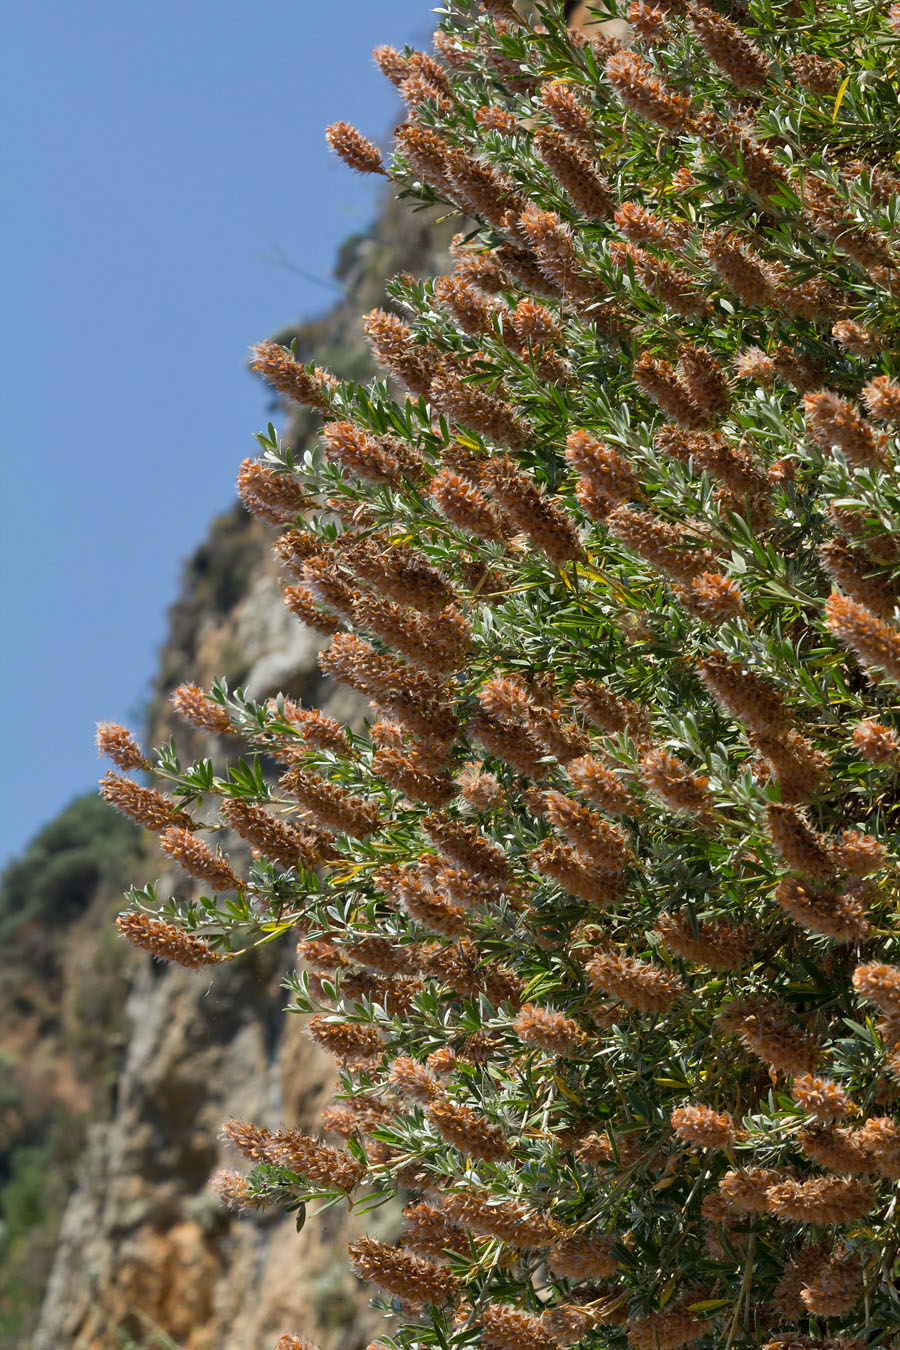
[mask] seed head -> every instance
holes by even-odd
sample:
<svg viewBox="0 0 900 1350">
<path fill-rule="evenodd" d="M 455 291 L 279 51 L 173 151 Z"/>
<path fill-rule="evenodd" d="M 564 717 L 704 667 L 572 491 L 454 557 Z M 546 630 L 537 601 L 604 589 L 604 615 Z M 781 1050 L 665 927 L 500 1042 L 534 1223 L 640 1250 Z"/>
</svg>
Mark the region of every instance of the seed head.
<svg viewBox="0 0 900 1350">
<path fill-rule="evenodd" d="M 126 728 L 116 723 L 102 723 L 97 725 L 96 741 L 99 754 L 109 757 L 120 769 L 148 770 L 150 765 L 133 736 Z"/>
<path fill-rule="evenodd" d="M 160 845 L 164 852 L 175 859 L 189 875 L 208 884 L 218 893 L 241 890 L 243 885 L 224 858 L 211 852 L 206 845 L 187 829 L 170 825 L 160 836 Z"/>
<path fill-rule="evenodd" d="M 870 931 L 864 908 L 859 896 L 849 890 L 839 892 L 832 888 L 815 890 L 810 883 L 803 883 L 793 878 L 783 878 L 776 891 L 776 899 L 780 907 L 801 926 L 809 931 L 824 934 L 842 943 L 856 942 Z"/>
<path fill-rule="evenodd" d="M 709 1324 L 700 1320 L 685 1306 L 676 1306 L 640 1319 L 628 1321 L 628 1350 L 678 1350 L 705 1337 Z"/>
<path fill-rule="evenodd" d="M 511 526 L 482 492 L 463 477 L 449 468 L 444 468 L 434 475 L 429 484 L 428 491 L 435 503 L 448 520 L 458 528 L 487 541 L 500 541 L 509 538 Z"/>
<path fill-rule="evenodd" d="M 213 951 L 203 939 L 163 920 L 135 912 L 126 912 L 117 917 L 116 926 L 119 933 L 134 946 L 146 951 L 159 959 L 177 964 L 192 970 L 223 961 L 224 957 Z"/>
<path fill-rule="evenodd" d="M 771 388 L 776 370 L 776 361 L 757 347 L 748 347 L 738 354 L 738 358 L 735 364 L 735 372 L 738 378 L 745 378 L 753 380 L 766 389 Z"/>
<path fill-rule="evenodd" d="M 700 4 L 689 6 L 688 16 L 696 37 L 708 56 L 729 78 L 739 89 L 755 89 L 765 84 L 770 70 L 769 60 L 743 33 L 740 29 L 719 13 Z"/>
<path fill-rule="evenodd" d="M 370 1064 L 380 1061 L 384 1048 L 380 1034 L 377 1028 L 356 1023 L 329 1021 L 318 1015 L 309 1019 L 307 1029 L 311 1039 L 335 1056 L 343 1064 Z"/>
<path fill-rule="evenodd" d="M 861 1262 L 858 1256 L 853 1256 L 844 1248 L 839 1248 L 827 1260 L 821 1261 L 800 1294 L 800 1298 L 806 1311 L 816 1317 L 840 1316 L 851 1311 L 861 1297 L 863 1290 Z"/>
<path fill-rule="evenodd" d="M 608 58 L 605 68 L 606 76 L 616 92 L 628 108 L 667 131 L 679 131 L 683 125 L 689 106 L 689 99 L 677 94 L 655 75 L 652 67 L 633 52 L 618 52 Z"/>
<path fill-rule="evenodd" d="M 679 379 L 670 363 L 655 359 L 645 352 L 634 365 L 633 374 L 636 383 L 663 412 L 682 426 L 692 428 L 699 426 L 704 419 L 700 410 L 694 402 L 686 385 Z"/>
<path fill-rule="evenodd" d="M 534 545 L 554 562 L 560 564 L 571 560 L 579 554 L 579 536 L 576 526 L 563 508 L 551 501 L 544 491 L 538 488 L 531 478 L 519 470 L 509 457 L 494 457 L 485 464 L 484 482 L 491 495 L 514 525 L 528 536 Z"/>
<path fill-rule="evenodd" d="M 644 0 L 635 0 L 628 6 L 627 17 L 629 23 L 638 35 L 646 48 L 658 45 L 664 41 L 668 33 L 665 11 L 649 4 Z"/>
<path fill-rule="evenodd" d="M 872 416 L 882 421 L 893 422 L 900 422 L 900 384 L 885 376 L 878 376 L 863 387 L 863 398 Z"/>
<path fill-rule="evenodd" d="M 795 1078 L 791 1093 L 798 1106 L 809 1115 L 813 1115 L 824 1124 L 830 1124 L 844 1120 L 858 1109 L 841 1087 L 829 1080 L 806 1074 Z"/>
<path fill-rule="evenodd" d="M 655 569 L 685 585 L 689 585 L 697 575 L 710 570 L 716 560 L 711 550 L 697 547 L 690 539 L 690 529 L 681 524 L 672 524 L 646 511 L 618 505 L 607 518 L 606 525 L 611 534 Z"/>
<path fill-rule="evenodd" d="M 402 1234 L 402 1245 L 420 1255 L 442 1257 L 447 1250 L 459 1253 L 468 1250 L 468 1239 L 464 1230 L 447 1212 L 423 1201 L 407 1204 L 403 1210 L 404 1226 Z"/>
<path fill-rule="evenodd" d="M 328 782 L 317 775 L 299 768 L 290 769 L 278 782 L 285 792 L 299 801 L 305 812 L 309 813 L 323 830 L 338 833 L 346 833 L 355 838 L 365 839 L 379 827 L 379 813 L 376 805 L 352 794 L 338 785 Z"/>
<path fill-rule="evenodd" d="M 696 921 L 696 930 L 686 915 L 663 912 L 657 920 L 655 928 L 664 946 L 683 959 L 707 966 L 714 970 L 737 970 L 750 957 L 754 944 L 754 931 L 748 924 L 736 928 L 728 924 L 709 921 Z"/>
<path fill-rule="evenodd" d="M 641 760 L 641 776 L 646 786 L 658 795 L 674 811 L 682 811 L 694 813 L 707 813 L 711 806 L 706 777 L 697 776 L 679 759 L 661 750 L 654 750 L 646 753 Z"/>
<path fill-rule="evenodd" d="M 213 1174 L 209 1184 L 227 1209 L 239 1213 L 254 1209 L 262 1208 L 265 1202 L 255 1196 L 253 1189 L 247 1177 L 235 1171 L 222 1169 Z"/>
<path fill-rule="evenodd" d="M 180 715 L 195 728 L 216 734 L 234 734 L 230 719 L 226 709 L 205 695 L 199 687 L 185 684 L 178 686 L 172 695 L 172 703 Z"/>
<path fill-rule="evenodd" d="M 489 392 L 482 387 L 467 382 L 448 364 L 433 376 L 430 388 L 430 396 L 435 406 L 452 422 L 484 435 L 486 439 L 514 450 L 521 450 L 526 446 L 530 437 L 530 428 L 514 412 L 511 405 L 495 393 Z"/>
<path fill-rule="evenodd" d="M 269 340 L 265 340 L 250 348 L 253 354 L 252 369 L 260 372 L 264 379 L 280 393 L 302 405 L 325 411 L 329 408 L 329 389 L 322 373 L 317 369 L 311 372 L 306 366 L 296 360 L 288 350 Z"/>
<path fill-rule="evenodd" d="M 261 852 L 264 857 L 286 868 L 294 867 L 301 859 L 308 867 L 320 861 L 334 860 L 337 856 L 326 839 L 312 831 L 302 829 L 272 817 L 258 804 L 238 798 L 225 800 L 221 807 L 222 817 L 232 829 Z"/>
<path fill-rule="evenodd" d="M 100 795 L 112 806 L 142 826 L 157 832 L 164 830 L 173 825 L 188 829 L 197 827 L 195 823 L 185 812 L 178 809 L 173 801 L 155 790 L 143 787 L 108 770 L 100 782 Z"/>
<path fill-rule="evenodd" d="M 648 738 L 653 732 L 647 714 L 638 704 L 594 680 L 580 680 L 573 685 L 571 693 L 575 704 L 596 728 L 611 735 L 627 731 L 639 742 Z"/>
<path fill-rule="evenodd" d="M 392 1063 L 388 1076 L 388 1084 L 403 1096 L 416 1101 L 427 1103 L 439 1093 L 440 1087 L 438 1080 L 426 1067 L 408 1056 L 401 1056 Z"/>
<path fill-rule="evenodd" d="M 377 147 L 350 124 L 344 121 L 338 121 L 327 127 L 325 134 L 326 141 L 334 152 L 352 169 L 360 173 L 384 174 L 381 153 Z"/>
<path fill-rule="evenodd" d="M 844 69 L 840 62 L 818 57 L 810 53 L 802 52 L 792 56 L 789 63 L 791 72 L 798 84 L 814 93 L 825 97 L 835 94 Z"/>
<path fill-rule="evenodd" d="M 615 1273 L 616 1263 L 610 1254 L 611 1240 L 603 1236 L 585 1236 L 566 1237 L 546 1254 L 546 1264 L 555 1276 L 581 1283 L 604 1279 Z"/>
<path fill-rule="evenodd" d="M 410 63 L 408 58 L 391 46 L 386 44 L 375 47 L 372 54 L 375 61 L 381 71 L 397 89 L 410 74 Z"/>
<path fill-rule="evenodd" d="M 289 586 L 284 589 L 283 596 L 284 604 L 304 625 L 326 636 L 330 636 L 342 630 L 341 622 L 337 617 L 318 606 L 312 593 L 308 588 L 301 586 Z"/>
<path fill-rule="evenodd" d="M 422 1302 L 437 1306 L 453 1301 L 460 1289 L 460 1280 L 445 1267 L 438 1266 L 424 1258 L 367 1237 L 350 1242 L 348 1249 L 354 1266 L 361 1279 L 375 1282 L 398 1298 L 416 1303 Z"/>
<path fill-rule="evenodd" d="M 667 1012 L 684 991 L 680 980 L 662 967 L 633 959 L 609 954 L 595 956 L 587 966 L 587 975 L 592 986 L 633 1008 L 649 1014 L 661 1014 Z"/>
<path fill-rule="evenodd" d="M 709 262 L 728 287 L 749 307 L 755 309 L 763 307 L 771 302 L 773 291 L 772 275 L 750 244 L 735 234 L 724 231 L 706 233 L 703 238 L 704 251 Z"/>
<path fill-rule="evenodd" d="M 676 1134 L 685 1141 L 701 1148 L 713 1150 L 729 1149 L 734 1143 L 737 1136 L 733 1120 L 728 1112 L 717 1113 L 713 1109 L 700 1105 L 692 1105 L 674 1110 L 671 1117 L 671 1122 Z"/>
<path fill-rule="evenodd" d="M 853 467 L 877 466 L 883 462 L 883 454 L 871 428 L 851 403 L 826 389 L 804 395 L 808 435 L 824 453 L 830 454 L 836 446 Z"/>
<path fill-rule="evenodd" d="M 491 1162 L 505 1160 L 509 1155 L 509 1149 L 502 1130 L 465 1106 L 449 1101 L 435 1101 L 427 1108 L 427 1115 L 439 1134 L 445 1141 L 461 1151 L 466 1157 Z"/>
<path fill-rule="evenodd" d="M 503 799 L 503 790 L 495 775 L 483 769 L 481 765 L 474 761 L 468 761 L 456 776 L 456 781 L 459 792 L 471 806 L 480 811 L 490 810 Z"/>
<path fill-rule="evenodd" d="M 364 316 L 363 327 L 374 357 L 379 365 L 414 394 L 427 396 L 432 376 L 436 370 L 440 359 L 440 353 L 429 344 L 417 343 L 410 325 L 396 315 L 377 309 Z"/>
<path fill-rule="evenodd" d="M 894 731 L 886 725 L 870 720 L 864 720 L 858 724 L 853 733 L 853 746 L 861 756 L 872 763 L 878 765 L 892 762 L 900 751 L 900 744 Z"/>
<path fill-rule="evenodd" d="M 513 1023 L 514 1030 L 523 1042 L 562 1056 L 570 1054 L 577 1049 L 583 1037 L 577 1022 L 554 1009 L 526 1003 L 521 1008 Z"/>
<path fill-rule="evenodd" d="M 692 579 L 689 587 L 679 589 L 678 596 L 686 606 L 701 619 L 712 626 L 717 626 L 729 619 L 738 617 L 744 612 L 743 599 L 739 586 L 734 580 L 717 572 L 704 572 Z"/>
<path fill-rule="evenodd" d="M 593 143 L 590 111 L 579 98 L 575 86 L 561 81 L 554 81 L 541 87 L 541 102 L 545 110 L 560 130 L 575 141 L 580 142 L 590 150 Z"/>
<path fill-rule="evenodd" d="M 714 652 L 698 662 L 698 674 L 721 707 L 759 735 L 782 736 L 792 727 L 794 717 L 785 705 L 781 693 L 762 677 L 721 653 Z"/>
<path fill-rule="evenodd" d="M 609 186 L 596 170 L 589 155 L 559 132 L 540 129 L 535 137 L 535 146 L 540 158 L 579 211 L 591 218 L 610 219 L 613 213 L 613 202 Z"/>
<path fill-rule="evenodd" d="M 724 1200 L 728 1210 L 734 1214 L 765 1213 L 769 1209 L 768 1192 L 788 1178 L 790 1174 L 774 1169 L 747 1168 L 725 1172 L 719 1183 L 719 1193 Z"/>
<path fill-rule="evenodd" d="M 790 1008 L 778 1001 L 746 1000 L 738 999 L 720 1013 L 719 1020 L 724 1029 L 731 1030 L 755 1056 L 778 1072 L 794 1076 L 813 1072 L 818 1055 L 818 1044 L 800 1028 Z"/>
<path fill-rule="evenodd" d="M 499 1200 L 488 1192 L 471 1188 L 444 1193 L 443 1200 L 445 1207 L 459 1225 L 476 1233 L 496 1237 L 521 1251 L 537 1251 L 545 1248 L 559 1236 L 563 1230 L 554 1220 L 517 1201 Z"/>
<path fill-rule="evenodd" d="M 807 1224 L 844 1224 L 863 1218 L 871 1211 L 875 1197 L 872 1186 L 856 1179 L 824 1177 L 805 1181 L 789 1179 L 772 1186 L 767 1193 L 767 1208 L 779 1219 Z"/>
<path fill-rule="evenodd" d="M 874 1003 L 890 1017 L 900 1018 L 900 969 L 883 963 L 872 962 L 858 966 L 855 970 L 852 980 L 854 990 L 866 1001 Z"/>
<path fill-rule="evenodd" d="M 894 682 L 900 682 L 900 633 L 875 615 L 867 607 L 836 592 L 832 592 L 825 604 L 825 620 L 828 627 L 842 642 L 853 650 L 864 667 L 880 669 Z"/>
<path fill-rule="evenodd" d="M 863 550 L 850 548 L 838 541 L 832 540 L 820 546 L 819 553 L 824 569 L 832 581 L 853 599 L 883 619 L 892 619 L 899 598 L 896 587 L 884 574 L 872 574 L 871 560 Z"/>
</svg>

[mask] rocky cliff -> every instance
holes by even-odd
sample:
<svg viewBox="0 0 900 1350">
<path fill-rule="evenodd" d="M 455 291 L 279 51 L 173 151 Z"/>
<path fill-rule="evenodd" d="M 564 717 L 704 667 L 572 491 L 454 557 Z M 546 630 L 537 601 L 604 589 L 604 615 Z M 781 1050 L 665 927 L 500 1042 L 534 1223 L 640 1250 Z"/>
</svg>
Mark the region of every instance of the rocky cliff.
<svg viewBox="0 0 900 1350">
<path fill-rule="evenodd" d="M 0 1245 L 10 1278 L 0 1277 L 0 1345 L 9 1350 L 113 1350 L 160 1347 L 188 1350 L 267 1350 L 284 1330 L 302 1331 L 326 1348 L 364 1346 L 370 1335 L 367 1296 L 344 1261 L 347 1215 L 335 1207 L 297 1233 L 285 1218 L 238 1219 L 224 1211 L 207 1186 L 212 1172 L 237 1161 L 216 1138 L 222 1121 L 232 1114 L 271 1126 L 285 1123 L 312 1132 L 333 1085 L 331 1063 L 305 1036 L 299 1019 L 284 1012 L 283 978 L 294 958 L 292 945 L 262 948 L 254 959 L 196 975 L 121 951 L 109 956 L 116 890 L 166 872 L 161 857 L 129 831 L 127 855 L 84 892 L 74 927 L 63 924 L 52 953 L 58 990 L 90 990 L 95 975 L 111 963 L 115 974 L 102 982 L 106 1001 L 91 1011 L 90 1042 L 103 1047 L 103 1071 L 80 1073 L 72 1047 L 78 1028 L 49 1047 L 46 1074 L 67 1085 L 58 1113 L 62 1141 L 13 1119 L 1 1143 L 9 1176 L 2 1204 L 21 1188 L 20 1157 L 40 1139 L 40 1178 L 29 1193 L 31 1231 L 41 1233 L 40 1249 L 25 1253 L 7 1218 Z M 258 698 L 281 690 L 343 718 L 350 711 L 342 694 L 322 680 L 315 658 L 321 641 L 285 610 L 268 528 L 236 508 L 213 523 L 207 538 L 187 565 L 155 682 L 146 741 L 157 745 L 177 729 L 168 695 L 182 680 L 207 685 L 220 673 Z M 425 275 L 436 268 L 440 241 L 430 220 L 387 202 L 369 232 L 344 244 L 336 267 L 345 298 L 325 317 L 278 335 L 343 376 L 371 373 L 358 316 L 385 301 L 384 279 L 400 269 Z M 32 1008 L 0 1041 L 0 1053 L 24 1076 L 23 1048 L 41 1040 L 40 1016 Z M 180 751 L 216 756 L 218 747 L 177 726 Z M 30 987 L 31 957 L 20 942 L 16 977 Z M 301 418 L 286 429 L 298 449 L 312 429 Z M 42 1274 L 47 1284 L 39 1310 L 33 1286 Z M 396 1223 L 396 1214 L 379 1210 L 383 1231 Z"/>
</svg>

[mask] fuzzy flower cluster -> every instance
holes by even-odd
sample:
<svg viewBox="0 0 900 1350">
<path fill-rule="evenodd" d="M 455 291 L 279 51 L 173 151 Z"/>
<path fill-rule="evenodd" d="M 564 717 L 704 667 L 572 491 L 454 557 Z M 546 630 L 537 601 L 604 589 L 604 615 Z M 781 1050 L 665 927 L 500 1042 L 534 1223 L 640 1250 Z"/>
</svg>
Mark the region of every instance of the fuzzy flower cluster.
<svg viewBox="0 0 900 1350">
<path fill-rule="evenodd" d="M 900 964 L 894 822 L 900 761 L 900 365 L 896 352 L 898 182 L 891 170 L 898 125 L 897 8 L 776 7 L 624 0 L 613 32 L 596 6 L 448 0 L 429 50 L 377 48 L 373 57 L 403 106 L 390 154 L 345 121 L 331 124 L 325 140 L 345 166 L 393 185 L 435 221 L 433 247 L 417 247 L 361 326 L 380 377 L 367 385 L 335 376 L 271 340 L 256 345 L 251 363 L 289 412 L 284 441 L 270 428 L 238 473 L 238 491 L 283 576 L 285 616 L 320 635 L 319 671 L 337 685 L 347 724 L 292 699 L 183 683 L 171 695 L 195 763 L 165 743 L 153 768 L 130 731 L 105 723 L 97 743 L 113 764 L 100 789 L 165 854 L 161 885 L 131 892 L 118 929 L 138 950 L 218 978 L 217 965 L 291 934 L 291 1008 L 335 1071 L 320 1138 L 275 1122 L 228 1121 L 223 1135 L 246 1169 L 218 1171 L 212 1186 L 235 1214 L 345 1200 L 363 1216 L 403 1192 L 404 1226 L 395 1243 L 355 1234 L 349 1259 L 389 1321 L 386 1343 L 404 1350 L 564 1350 L 579 1343 L 614 1350 L 890 1345 L 897 1339 L 894 1194 L 900 1175 Z M 279 1350 L 310 1350 L 291 1328 Z"/>
</svg>

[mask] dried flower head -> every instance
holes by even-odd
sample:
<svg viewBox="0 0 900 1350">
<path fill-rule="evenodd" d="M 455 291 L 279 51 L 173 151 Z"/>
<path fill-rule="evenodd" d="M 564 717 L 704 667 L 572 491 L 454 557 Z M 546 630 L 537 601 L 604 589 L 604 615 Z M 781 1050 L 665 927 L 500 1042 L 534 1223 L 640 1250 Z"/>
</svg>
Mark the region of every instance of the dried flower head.
<svg viewBox="0 0 900 1350">
<path fill-rule="evenodd" d="M 226 958 L 211 949 L 207 942 L 201 938 L 161 919 L 136 912 L 126 912 L 117 917 L 116 926 L 119 933 L 134 946 L 146 951 L 158 958 L 193 970 L 208 965 L 219 963 Z"/>
<path fill-rule="evenodd" d="M 691 1105 L 686 1107 L 678 1108 L 672 1112 L 671 1122 L 676 1134 L 685 1141 L 701 1148 L 714 1150 L 727 1149 L 733 1145 L 737 1136 L 733 1120 L 728 1112 L 718 1113 L 713 1109 L 700 1105 Z"/>
<path fill-rule="evenodd" d="M 348 1249 L 354 1266 L 361 1279 L 375 1282 L 400 1299 L 440 1306 L 454 1300 L 461 1283 L 446 1267 L 438 1266 L 424 1258 L 364 1236 L 350 1243 Z"/>
<path fill-rule="evenodd" d="M 702 413 L 693 400 L 687 387 L 679 378 L 670 363 L 652 357 L 644 352 L 633 367 L 633 375 L 636 383 L 663 412 L 682 426 L 692 428 L 699 426 L 704 420 Z"/>
<path fill-rule="evenodd" d="M 502 1129 L 464 1106 L 450 1101 L 434 1101 L 428 1108 L 427 1114 L 438 1133 L 445 1141 L 462 1152 L 466 1157 L 490 1162 L 503 1160 L 509 1156 L 509 1148 Z"/>
<path fill-rule="evenodd" d="M 736 927 L 724 922 L 696 921 L 694 925 L 686 914 L 664 913 L 658 917 L 655 927 L 661 941 L 670 951 L 686 960 L 707 966 L 715 970 L 737 970 L 749 958 L 754 946 L 755 931 L 748 925 Z"/>
<path fill-rule="evenodd" d="M 171 800 L 155 790 L 144 787 L 109 770 L 100 781 L 100 795 L 113 807 L 148 829 L 158 832 L 174 825 L 187 829 L 196 828 L 196 823 Z"/>
<path fill-rule="evenodd" d="M 813 1115 L 824 1124 L 829 1124 L 842 1121 L 858 1110 L 852 1101 L 840 1086 L 826 1079 L 816 1077 L 811 1074 L 796 1077 L 790 1092 L 799 1107 L 809 1115 Z"/>
<path fill-rule="evenodd" d="M 307 1022 L 307 1030 L 311 1038 L 344 1064 L 365 1064 L 377 1062 L 382 1058 L 384 1047 L 378 1028 L 357 1023 L 330 1021 L 316 1014 Z"/>
<path fill-rule="evenodd" d="M 627 107 L 642 117 L 653 122 L 667 131 L 679 131 L 685 120 L 690 100 L 677 94 L 655 75 L 652 67 L 633 52 L 614 53 L 607 61 L 605 68 L 606 77 Z"/>
<path fill-rule="evenodd" d="M 893 762 L 900 751 L 900 743 L 895 732 L 889 726 L 870 720 L 862 720 L 853 731 L 853 745 L 857 752 L 871 763 L 878 765 Z"/>
<path fill-rule="evenodd" d="M 244 884 L 234 873 L 226 859 L 210 851 L 206 845 L 186 828 L 171 825 L 160 835 L 160 845 L 164 852 L 175 859 L 190 876 L 205 882 L 218 892 L 228 892 L 242 889 Z"/>
<path fill-rule="evenodd" d="M 563 1231 L 558 1223 L 548 1216 L 532 1209 L 517 1201 L 499 1200 L 488 1191 L 468 1187 L 464 1190 L 445 1191 L 443 1198 L 444 1206 L 458 1224 L 477 1233 L 495 1237 L 523 1251 L 536 1251 L 546 1247 L 560 1236 Z"/>
<path fill-rule="evenodd" d="M 753 999 L 737 999 L 720 1012 L 718 1020 L 722 1027 L 736 1035 L 757 1058 L 771 1066 L 775 1071 L 795 1076 L 812 1073 L 818 1057 L 818 1045 L 814 1038 L 800 1027 L 791 1009 L 780 1001 Z"/>
<path fill-rule="evenodd" d="M 840 892 L 831 887 L 816 889 L 810 884 L 791 878 L 784 878 L 776 889 L 776 899 L 780 907 L 799 924 L 811 932 L 822 933 L 840 942 L 855 942 L 868 933 L 868 927 L 864 907 L 859 896 L 850 890 Z"/>
<path fill-rule="evenodd" d="M 381 153 L 377 147 L 350 124 L 344 121 L 337 121 L 327 127 L 325 133 L 326 141 L 334 152 L 352 169 L 361 173 L 384 174 Z"/>
<path fill-rule="evenodd" d="M 496 776 L 485 769 L 475 761 L 468 761 L 456 776 L 456 782 L 460 793 L 471 806 L 478 810 L 489 810 L 498 804 L 503 798 L 503 790 Z"/>
<path fill-rule="evenodd" d="M 771 1189 L 788 1179 L 788 1174 L 776 1169 L 751 1168 L 727 1171 L 720 1180 L 718 1191 L 729 1211 L 737 1214 L 764 1213 L 769 1209 L 768 1194 Z"/>
<path fill-rule="evenodd" d="M 120 768 L 127 770 L 131 769 L 142 770 L 149 769 L 150 765 L 133 736 L 126 728 L 116 723 L 102 723 L 97 725 L 96 741 L 98 748 L 98 755 L 104 755 L 111 759 Z"/>
<path fill-rule="evenodd" d="M 648 788 L 660 796 L 671 810 L 698 813 L 707 813 L 712 805 L 705 776 L 697 776 L 680 759 L 661 750 L 653 750 L 645 753 L 640 762 L 641 777 Z"/>
<path fill-rule="evenodd" d="M 639 1011 L 654 1014 L 665 1013 L 684 992 L 681 981 L 662 967 L 630 958 L 607 954 L 593 957 L 586 968 L 590 984 L 612 997 Z"/>
<path fill-rule="evenodd" d="M 294 358 L 288 350 L 269 340 L 257 344 L 251 349 L 253 354 L 252 369 L 258 371 L 269 384 L 282 394 L 299 404 L 323 411 L 328 411 L 330 390 L 322 372 L 317 369 L 312 371 Z"/>
<path fill-rule="evenodd" d="M 195 728 L 216 734 L 235 734 L 227 710 L 218 703 L 204 694 L 200 688 L 194 685 L 185 684 L 178 686 L 171 697 L 173 705 L 181 716 Z"/>
<path fill-rule="evenodd" d="M 865 1217 L 871 1209 L 875 1198 L 873 1188 L 867 1183 L 852 1178 L 824 1177 L 803 1181 L 788 1179 L 771 1186 L 767 1192 L 767 1208 L 779 1219 L 807 1224 L 846 1224 Z"/>
<path fill-rule="evenodd" d="M 630 1320 L 627 1324 L 629 1350 L 678 1350 L 705 1337 L 709 1325 L 696 1316 L 686 1305 L 668 1307 L 663 1311 L 638 1319 Z"/>
<path fill-rule="evenodd" d="M 883 455 L 873 430 L 850 402 L 827 390 L 804 395 L 807 430 L 811 440 L 826 454 L 831 454 L 836 446 L 853 467 L 877 466 L 883 461 Z"/>
<path fill-rule="evenodd" d="M 900 384 L 886 376 L 878 376 L 863 387 L 863 398 L 871 414 L 879 420 L 890 422 L 900 422 Z"/>
<path fill-rule="evenodd" d="M 770 68 L 769 60 L 744 34 L 739 28 L 715 10 L 699 4 L 691 4 L 688 8 L 688 17 L 696 37 L 708 56 L 729 78 L 740 89 L 756 89 L 766 82 Z"/>
<path fill-rule="evenodd" d="M 513 1023 L 513 1028 L 521 1040 L 527 1044 L 564 1056 L 576 1051 L 583 1037 L 577 1022 L 554 1009 L 528 1003 L 522 1005 Z"/>
<path fill-rule="evenodd" d="M 839 1248 L 827 1259 L 819 1262 L 814 1273 L 810 1275 L 807 1285 L 800 1291 L 800 1298 L 806 1311 L 817 1317 L 841 1316 L 851 1311 L 862 1295 L 863 1289 L 861 1262 L 858 1256 L 851 1255 L 845 1248 Z"/>
<path fill-rule="evenodd" d="M 853 650 L 864 667 L 880 669 L 894 682 L 900 681 L 900 633 L 862 604 L 832 591 L 825 605 L 825 621 L 828 627 L 842 642 Z"/>
<path fill-rule="evenodd" d="M 613 199 L 608 185 L 596 169 L 590 156 L 582 149 L 558 131 L 541 130 L 535 136 L 535 146 L 542 160 L 578 210 L 588 217 L 610 219 L 613 213 Z"/>
</svg>

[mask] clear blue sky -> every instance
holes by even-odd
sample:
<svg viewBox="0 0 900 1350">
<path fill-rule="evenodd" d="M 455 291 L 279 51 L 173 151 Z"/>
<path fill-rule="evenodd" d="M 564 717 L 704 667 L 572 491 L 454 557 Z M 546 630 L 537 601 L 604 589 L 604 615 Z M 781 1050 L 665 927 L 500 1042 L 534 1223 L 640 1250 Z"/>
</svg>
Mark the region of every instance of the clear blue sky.
<svg viewBox="0 0 900 1350">
<path fill-rule="evenodd" d="M 315 277 L 327 281 L 339 241 L 371 219 L 376 188 L 338 163 L 324 145 L 323 127 L 343 117 L 383 144 L 397 113 L 396 94 L 370 59 L 377 42 L 425 41 L 434 25 L 430 0 L 267 0 L 156 0 L 151 6 L 111 0 L 6 4 L 0 26 L 2 310 L 0 393 L 2 611 L 4 718 L 0 861 L 23 847 L 38 827 L 98 778 L 93 726 L 99 720 L 131 721 L 145 698 L 182 561 L 200 541 L 210 518 L 233 500 L 235 471 L 265 420 L 265 393 L 243 366 L 250 343 L 329 304 L 329 290 L 261 260 L 278 252 Z"/>
</svg>

